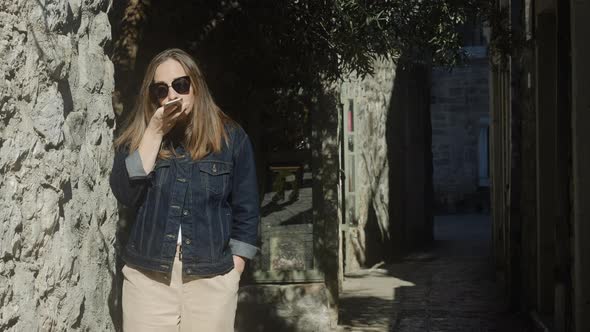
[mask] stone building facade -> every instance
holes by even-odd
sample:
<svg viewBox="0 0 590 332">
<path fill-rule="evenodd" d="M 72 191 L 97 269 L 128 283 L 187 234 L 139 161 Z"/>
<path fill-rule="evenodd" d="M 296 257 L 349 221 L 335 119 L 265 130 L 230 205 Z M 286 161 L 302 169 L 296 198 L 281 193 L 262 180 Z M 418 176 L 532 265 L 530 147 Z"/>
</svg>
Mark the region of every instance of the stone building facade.
<svg viewBox="0 0 590 332">
<path fill-rule="evenodd" d="M 344 223 L 342 227 L 343 259 L 343 268 L 348 272 L 383 261 L 384 253 L 373 250 L 372 246 L 377 244 L 381 247 L 379 251 L 391 251 L 391 232 L 389 222 L 389 169 L 387 131 L 387 114 L 389 110 L 395 75 L 395 64 L 391 61 L 382 59 L 375 62 L 375 74 L 362 79 L 352 77 L 343 83 L 340 88 L 341 116 L 341 168 L 346 171 L 341 182 Z"/>
<path fill-rule="evenodd" d="M 0 117 L 0 312 L 0 331 L 113 331 L 115 327 L 111 309 L 116 306 L 116 289 L 113 285 L 115 270 L 115 237 L 117 218 L 117 203 L 110 191 L 108 180 L 113 155 L 112 142 L 115 123 L 111 102 L 114 80 L 112 63 L 105 54 L 111 40 L 111 31 L 107 13 L 111 4 L 109 0 L 81 1 L 24 1 L 2 0 L 0 4 Z"/>
<path fill-rule="evenodd" d="M 435 209 L 436 213 L 446 213 L 480 211 L 489 210 L 489 176 L 488 143 L 489 119 L 489 62 L 486 46 L 472 46 L 465 48 L 468 58 L 467 63 L 451 70 L 447 68 L 434 68 L 432 76 L 431 107 L 432 129 L 433 177 Z"/>
<path fill-rule="evenodd" d="M 341 167 L 344 173 L 341 181 L 343 218 L 342 231 L 343 268 L 345 273 L 363 267 L 370 267 L 381 262 L 390 261 L 393 257 L 428 243 L 432 237 L 432 218 L 431 211 L 432 183 L 431 177 L 429 97 L 430 67 L 407 63 L 402 59 L 397 60 L 398 66 L 394 61 L 381 59 L 374 63 L 375 73 L 362 79 L 352 76 L 340 86 L 341 115 Z"/>
<path fill-rule="evenodd" d="M 504 282 L 513 308 L 530 314 L 531 320 L 541 329 L 553 331 L 590 331 L 590 225 L 590 158 L 588 152 L 590 137 L 590 95 L 587 90 L 590 85 L 590 49 L 586 39 L 590 31 L 590 3 L 581 1 L 529 0 L 501 0 L 495 2 L 499 23 L 492 27 L 492 41 L 500 41 L 492 59 L 491 85 L 491 110 L 492 202 L 494 251 L 498 275 Z M 511 36 L 509 49 L 504 48 L 507 36 Z"/>
</svg>

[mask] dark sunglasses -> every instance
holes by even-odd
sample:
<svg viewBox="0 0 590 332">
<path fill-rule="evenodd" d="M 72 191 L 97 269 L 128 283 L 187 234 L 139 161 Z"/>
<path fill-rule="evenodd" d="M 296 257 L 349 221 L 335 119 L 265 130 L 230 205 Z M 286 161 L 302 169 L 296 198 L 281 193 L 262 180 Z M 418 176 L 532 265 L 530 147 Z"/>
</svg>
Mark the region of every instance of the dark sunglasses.
<svg viewBox="0 0 590 332">
<path fill-rule="evenodd" d="M 159 100 L 159 99 L 163 99 L 168 95 L 169 87 L 171 86 L 177 93 L 182 94 L 188 94 L 190 90 L 190 86 L 191 82 L 189 76 L 178 77 L 178 78 L 174 79 L 170 85 L 170 86 L 165 83 L 161 82 L 153 83 L 150 84 L 149 89 L 152 98 Z"/>
</svg>

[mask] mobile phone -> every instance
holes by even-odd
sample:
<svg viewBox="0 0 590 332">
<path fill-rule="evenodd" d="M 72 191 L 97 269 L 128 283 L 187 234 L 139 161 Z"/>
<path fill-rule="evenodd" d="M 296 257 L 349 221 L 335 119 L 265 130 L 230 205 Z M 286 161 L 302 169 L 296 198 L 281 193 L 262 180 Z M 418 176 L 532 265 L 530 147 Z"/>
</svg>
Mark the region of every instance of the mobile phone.
<svg viewBox="0 0 590 332">
<path fill-rule="evenodd" d="M 164 109 L 164 111 L 169 111 L 175 107 L 173 106 L 176 106 L 181 107 L 182 103 L 182 99 L 180 98 L 176 98 L 176 99 L 168 101 L 163 105 Z"/>
</svg>

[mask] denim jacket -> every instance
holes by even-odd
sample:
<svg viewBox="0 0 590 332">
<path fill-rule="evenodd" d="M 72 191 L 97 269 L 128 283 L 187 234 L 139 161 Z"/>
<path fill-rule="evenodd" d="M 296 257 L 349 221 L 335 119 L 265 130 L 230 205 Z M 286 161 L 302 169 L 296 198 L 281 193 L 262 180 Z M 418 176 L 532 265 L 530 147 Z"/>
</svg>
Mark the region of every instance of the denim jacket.
<svg viewBox="0 0 590 332">
<path fill-rule="evenodd" d="M 169 159 L 158 159 L 152 172 L 145 174 L 138 150 L 131 153 L 125 148 L 116 150 L 110 181 L 112 192 L 121 203 L 135 210 L 136 219 L 131 228 L 129 238 L 122 255 L 125 262 L 130 265 L 154 271 L 171 272 L 176 250 L 179 228 L 181 224 L 183 273 L 188 275 L 209 276 L 222 274 L 234 268 L 232 254 L 252 259 L 258 251 L 256 245 L 258 232 L 259 206 L 255 161 L 251 142 L 243 129 L 237 126 L 228 127 L 228 142 L 219 153 L 210 154 L 199 160 L 192 160 L 181 145 L 176 150 L 180 157 Z"/>
</svg>

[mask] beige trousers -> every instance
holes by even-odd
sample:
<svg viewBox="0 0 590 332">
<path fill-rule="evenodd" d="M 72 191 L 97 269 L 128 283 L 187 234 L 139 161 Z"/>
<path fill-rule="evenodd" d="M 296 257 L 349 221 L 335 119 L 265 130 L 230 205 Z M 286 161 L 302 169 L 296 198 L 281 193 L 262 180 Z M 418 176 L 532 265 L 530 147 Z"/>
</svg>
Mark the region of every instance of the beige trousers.
<svg viewBox="0 0 590 332">
<path fill-rule="evenodd" d="M 174 263 L 171 278 L 162 273 L 136 269 L 125 264 L 122 271 L 124 276 L 122 300 L 123 314 L 123 332 L 173 332 L 203 331 L 210 332 L 227 332 L 234 331 L 234 322 L 237 303 L 237 294 L 240 277 L 240 273 L 234 269 L 226 274 L 208 278 L 182 276 L 182 265 L 177 252 Z"/>
</svg>

